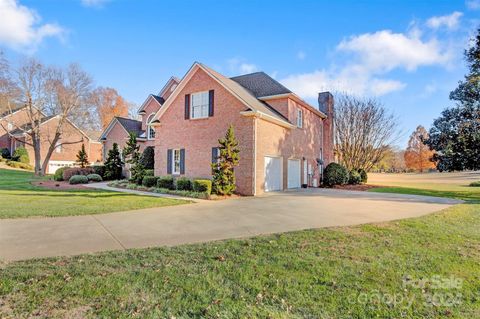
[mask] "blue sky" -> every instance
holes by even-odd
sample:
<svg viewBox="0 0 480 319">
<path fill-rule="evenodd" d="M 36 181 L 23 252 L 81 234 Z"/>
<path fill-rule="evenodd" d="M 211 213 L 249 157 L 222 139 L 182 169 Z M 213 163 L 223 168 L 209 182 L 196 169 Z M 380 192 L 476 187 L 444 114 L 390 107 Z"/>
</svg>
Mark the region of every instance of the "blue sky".
<svg viewBox="0 0 480 319">
<path fill-rule="evenodd" d="M 32 54 L 48 64 L 65 65 L 71 62 L 77 62 L 94 77 L 96 85 L 116 88 L 126 99 L 140 105 L 149 93 L 157 93 L 171 75 L 182 77 L 194 61 L 200 61 L 229 76 L 261 70 L 273 76 L 315 106 L 318 91 L 333 90 L 347 91 L 358 95 L 375 96 L 398 115 L 403 136 L 397 143 L 403 147 L 410 133 L 419 124 L 429 127 L 442 109 L 452 104 L 448 99 L 449 93 L 466 72 L 462 55 L 469 37 L 480 24 L 480 0 L 454 1 L 290 1 L 214 1 L 68 0 L 0 0 L 0 47 L 12 61 L 17 61 Z"/>
</svg>

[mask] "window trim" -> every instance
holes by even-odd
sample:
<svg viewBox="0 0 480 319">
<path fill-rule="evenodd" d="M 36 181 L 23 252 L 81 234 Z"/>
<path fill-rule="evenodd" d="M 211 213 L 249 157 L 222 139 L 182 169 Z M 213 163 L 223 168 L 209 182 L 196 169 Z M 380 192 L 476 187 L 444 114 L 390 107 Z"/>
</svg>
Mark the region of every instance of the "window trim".
<svg viewBox="0 0 480 319">
<path fill-rule="evenodd" d="M 148 123 L 153 119 L 153 118 L 155 115 L 155 113 L 151 113 L 147 118 L 146 122 L 147 130 L 146 129 L 147 140 L 154 140 L 156 135 L 156 133 L 154 127 Z M 153 131 L 153 137 L 150 135 L 152 129 Z"/>
<path fill-rule="evenodd" d="M 205 119 L 209 117 L 210 97 L 208 89 L 207 91 L 201 91 L 193 93 L 190 94 L 190 102 L 189 100 L 190 106 L 190 119 L 195 120 L 201 119 Z M 193 103 L 194 99 L 193 96 L 195 95 L 199 95 L 201 94 L 206 94 L 207 98 L 206 111 L 206 116 L 194 117 L 194 108 Z M 198 107 L 202 107 L 205 105 L 201 105 Z"/>
<path fill-rule="evenodd" d="M 56 143 L 55 148 L 55 153 L 61 153 L 62 151 L 62 145 L 60 140 L 59 139 Z"/>
<path fill-rule="evenodd" d="M 171 166 L 172 171 L 172 175 L 180 175 L 181 173 L 181 150 L 179 149 L 172 149 L 172 157 L 171 162 L 172 168 Z M 178 153 L 178 171 L 176 171 L 175 166 L 175 155 L 177 151 Z"/>
<path fill-rule="evenodd" d="M 297 123 L 297 128 L 303 128 L 303 110 L 299 108 L 298 110 L 297 108 L 297 118 L 296 125 Z"/>
</svg>

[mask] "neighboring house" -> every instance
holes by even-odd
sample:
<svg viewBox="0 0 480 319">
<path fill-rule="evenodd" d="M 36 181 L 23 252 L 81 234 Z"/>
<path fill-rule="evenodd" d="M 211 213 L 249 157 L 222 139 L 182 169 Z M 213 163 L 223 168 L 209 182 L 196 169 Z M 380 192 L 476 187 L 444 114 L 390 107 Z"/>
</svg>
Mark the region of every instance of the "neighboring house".
<svg viewBox="0 0 480 319">
<path fill-rule="evenodd" d="M 29 122 L 29 116 L 26 107 L 21 107 L 11 110 L 12 111 L 7 111 L 0 115 L 0 149 L 6 148 L 11 150 L 11 138 L 8 133 L 18 128 L 23 126 Z"/>
<path fill-rule="evenodd" d="M 108 152 L 112 147 L 114 143 L 118 144 L 120 151 L 124 149 L 125 145 L 129 138 L 129 133 L 134 133 L 137 137 L 137 141 L 140 147 L 140 151 L 142 151 L 148 146 L 154 146 L 154 142 L 156 134 L 155 129 L 152 125 L 149 125 L 154 116 L 166 100 L 175 89 L 180 80 L 174 77 L 171 77 L 158 95 L 150 94 L 140 108 L 139 107 L 138 113 L 140 120 L 131 119 L 122 117 L 114 117 L 107 127 L 102 133 L 100 140 L 103 145 L 103 159 L 107 157 Z"/>
<path fill-rule="evenodd" d="M 46 173 L 52 174 L 59 168 L 65 166 L 74 166 L 77 156 L 83 142 L 89 159 L 91 163 L 102 161 L 101 150 L 101 144 L 89 136 L 67 119 L 62 128 L 61 138 L 52 154 L 47 166 Z M 28 151 L 31 164 L 34 165 L 34 152 L 33 147 L 28 143 L 32 143 L 30 137 L 27 133 L 30 129 L 28 115 L 26 108 L 22 108 L 11 113 L 0 119 L 2 123 L 9 123 L 12 125 L 0 125 L 10 130 L 8 133 L 4 130 L 0 132 L 1 143 L 0 148 L 8 148 L 12 155 L 17 147 L 24 146 Z M 55 133 L 60 116 L 42 116 L 40 126 L 40 135 L 42 139 L 40 142 L 41 148 L 41 157 L 43 161 L 50 145 L 50 140 L 52 140 Z"/>
<path fill-rule="evenodd" d="M 200 63 L 195 63 L 163 102 L 151 120 L 146 122 L 146 126 L 154 124 L 155 134 L 155 175 L 161 176 L 165 175 L 184 176 L 192 178 L 211 178 L 211 165 L 218 153 L 218 139 L 224 136 L 229 126 L 233 125 L 240 149 L 240 164 L 235 170 L 238 193 L 246 195 L 259 195 L 266 191 L 274 191 L 305 186 L 318 186 L 324 166 L 333 160 L 333 97 L 329 92 L 319 93 L 319 108 L 310 105 L 265 73 L 260 72 L 228 78 Z"/>
</svg>

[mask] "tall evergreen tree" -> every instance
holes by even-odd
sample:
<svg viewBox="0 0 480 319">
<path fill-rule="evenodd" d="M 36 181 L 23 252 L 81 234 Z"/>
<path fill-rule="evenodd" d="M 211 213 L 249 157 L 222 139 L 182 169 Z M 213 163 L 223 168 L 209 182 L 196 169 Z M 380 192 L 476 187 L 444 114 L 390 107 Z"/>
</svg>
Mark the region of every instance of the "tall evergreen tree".
<svg viewBox="0 0 480 319">
<path fill-rule="evenodd" d="M 135 133 L 130 133 L 129 138 L 123 151 L 123 155 L 126 163 L 130 164 L 130 180 L 138 184 L 141 184 L 144 174 L 145 169 L 144 168 L 140 161 L 141 158 L 140 147 L 137 142 L 137 138 Z"/>
<path fill-rule="evenodd" d="M 465 51 L 465 57 L 469 71 L 464 80 L 459 82 L 458 86 L 450 95 L 450 99 L 456 102 L 456 106 L 444 110 L 439 118 L 435 120 L 426 143 L 431 149 L 437 151 L 433 158 L 437 163 L 437 168 L 442 171 L 465 170 L 469 169 L 474 170 L 480 169 L 480 29 L 478 29 L 476 36 L 472 40 L 470 48 Z"/>
<path fill-rule="evenodd" d="M 212 172 L 213 176 L 212 183 L 212 188 L 214 192 L 220 195 L 230 195 L 236 190 L 236 181 L 234 168 L 239 165 L 239 155 L 240 151 L 238 147 L 238 143 L 235 137 L 233 126 L 231 124 L 226 133 L 225 137 L 219 140 L 219 155 L 216 163 L 212 163 Z"/>
<path fill-rule="evenodd" d="M 79 151 L 77 155 L 77 158 L 76 163 L 82 168 L 84 168 L 88 166 L 89 162 L 88 156 L 85 150 L 85 145 L 82 143 L 81 149 Z"/>
<path fill-rule="evenodd" d="M 105 163 L 105 176 L 104 176 L 106 180 L 116 180 L 121 179 L 122 175 L 122 169 L 123 163 L 122 161 L 117 143 L 113 143 L 112 148 L 112 149 L 108 151 L 108 155 L 106 160 Z"/>
</svg>

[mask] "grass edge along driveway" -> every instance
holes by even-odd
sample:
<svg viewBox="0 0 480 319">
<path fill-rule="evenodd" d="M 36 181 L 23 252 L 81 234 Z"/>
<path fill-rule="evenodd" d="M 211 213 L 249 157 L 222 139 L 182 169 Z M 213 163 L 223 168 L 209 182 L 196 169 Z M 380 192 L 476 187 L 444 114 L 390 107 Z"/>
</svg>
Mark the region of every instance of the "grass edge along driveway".
<svg viewBox="0 0 480 319">
<path fill-rule="evenodd" d="M 137 249 L 71 257 L 34 260 L 7 264 L 0 271 L 0 312 L 6 316 L 81 317 L 201 318 L 206 317 L 237 318 L 241 317 L 306 318 L 477 318 L 480 313 L 480 232 L 480 195 L 463 197 L 467 202 L 427 216 L 385 223 L 302 231 L 238 240 L 229 240 L 168 248 Z M 450 282 L 450 286 L 434 286 L 437 280 Z"/>
<path fill-rule="evenodd" d="M 98 214 L 147 208 L 176 205 L 189 203 L 189 201 L 178 200 L 174 199 L 135 195 L 117 192 L 92 189 L 78 190 L 50 190 L 32 185 L 30 182 L 43 179 L 34 176 L 33 173 L 21 171 L 4 169 L 0 169 L 0 218 L 48 217 L 54 217 L 78 215 Z"/>
</svg>

